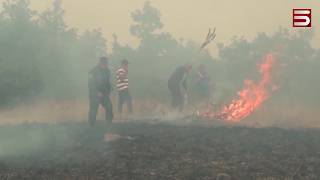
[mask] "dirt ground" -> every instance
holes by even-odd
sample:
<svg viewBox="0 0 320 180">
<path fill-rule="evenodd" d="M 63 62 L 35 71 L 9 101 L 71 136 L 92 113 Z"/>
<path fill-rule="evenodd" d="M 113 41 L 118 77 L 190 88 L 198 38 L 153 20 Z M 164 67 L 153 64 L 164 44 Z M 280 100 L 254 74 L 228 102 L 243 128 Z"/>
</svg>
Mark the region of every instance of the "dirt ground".
<svg viewBox="0 0 320 180">
<path fill-rule="evenodd" d="M 109 126 L 103 122 L 99 122 L 96 127 L 91 128 L 85 123 L 67 122 L 54 124 L 28 124 L 0 127 L 0 179 L 82 179 L 87 180 L 91 179 L 138 180 L 221 180 L 285 180 L 305 180 L 312 179 L 316 180 L 320 178 L 320 130 L 312 129 L 249 128 L 245 127 L 203 127 L 195 125 L 172 125 L 165 123 L 119 123 Z"/>
</svg>

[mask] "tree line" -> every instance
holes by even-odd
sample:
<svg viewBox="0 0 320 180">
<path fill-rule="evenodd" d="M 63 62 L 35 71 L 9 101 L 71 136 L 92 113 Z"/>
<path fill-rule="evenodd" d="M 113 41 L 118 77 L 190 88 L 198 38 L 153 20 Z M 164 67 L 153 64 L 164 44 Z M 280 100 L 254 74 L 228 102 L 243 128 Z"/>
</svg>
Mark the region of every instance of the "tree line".
<svg viewBox="0 0 320 180">
<path fill-rule="evenodd" d="M 119 43 L 115 34 L 112 40 L 112 53 L 107 55 L 107 50 L 106 40 L 100 30 L 89 30 L 79 34 L 78 29 L 70 28 L 64 21 L 64 11 L 61 6 L 61 0 L 53 1 L 52 6 L 43 12 L 38 12 L 30 9 L 29 0 L 7 0 L 3 5 L 0 17 L 0 105 L 5 106 L 14 104 L 40 96 L 59 99 L 64 98 L 75 98 L 86 95 L 87 87 L 87 73 L 96 63 L 100 56 L 106 55 L 110 58 L 111 68 L 115 68 L 124 57 L 130 61 L 130 87 L 135 98 L 152 98 L 158 100 L 164 100 L 168 96 L 167 87 L 167 79 L 172 71 L 179 65 L 188 62 L 192 62 L 196 65 L 205 64 L 208 69 L 214 85 L 214 95 L 218 98 L 224 98 L 240 89 L 244 79 L 252 79 L 257 78 L 256 64 L 260 61 L 263 55 L 275 49 L 281 51 L 274 74 L 276 82 L 281 86 L 275 96 L 279 100 L 293 100 L 316 104 L 320 102 L 318 78 L 320 74 L 320 50 L 310 46 L 315 33 L 310 30 L 292 34 L 286 28 L 279 28 L 274 34 L 259 33 L 254 39 L 250 41 L 242 37 L 234 37 L 230 43 L 226 45 L 221 43 L 217 44 L 219 54 L 218 58 L 213 58 L 207 50 L 199 52 L 200 44 L 191 40 L 177 39 L 168 32 L 164 31 L 160 12 L 147 1 L 142 8 L 131 13 L 132 24 L 129 30 L 131 34 L 139 39 L 139 45 L 136 49 Z M 190 84 L 192 88 L 192 77 Z M 194 70 L 191 76 L 195 75 Z"/>
</svg>

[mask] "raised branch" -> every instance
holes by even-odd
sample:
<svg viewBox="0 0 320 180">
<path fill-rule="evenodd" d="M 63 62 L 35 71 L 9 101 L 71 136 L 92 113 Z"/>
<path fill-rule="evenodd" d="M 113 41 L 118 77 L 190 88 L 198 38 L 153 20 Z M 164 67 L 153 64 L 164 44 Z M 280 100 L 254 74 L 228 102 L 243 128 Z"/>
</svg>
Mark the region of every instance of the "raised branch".
<svg viewBox="0 0 320 180">
<path fill-rule="evenodd" d="M 216 38 L 216 28 L 212 29 L 214 30 L 212 32 L 210 27 L 209 30 L 209 31 L 205 39 L 205 40 L 201 46 L 200 51 L 201 51 L 209 44 Z"/>
</svg>

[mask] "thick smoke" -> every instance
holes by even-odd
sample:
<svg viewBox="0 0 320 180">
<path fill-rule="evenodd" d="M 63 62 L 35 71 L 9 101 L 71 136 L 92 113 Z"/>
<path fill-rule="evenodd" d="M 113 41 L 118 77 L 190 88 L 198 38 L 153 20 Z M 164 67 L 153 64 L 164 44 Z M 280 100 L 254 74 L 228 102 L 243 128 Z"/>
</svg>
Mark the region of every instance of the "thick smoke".
<svg viewBox="0 0 320 180">
<path fill-rule="evenodd" d="M 188 114 L 199 107 L 207 106 L 208 102 L 204 103 L 199 97 L 196 86 L 196 70 L 198 65 L 204 64 L 211 78 L 211 96 L 209 104 L 218 110 L 233 100 L 243 85 L 243 80 L 248 79 L 258 80 L 260 76 L 256 69 L 256 65 L 263 56 L 274 49 L 281 51 L 281 55 L 277 58 L 277 67 L 271 71 L 275 82 L 280 88 L 274 93 L 255 111 L 244 120 L 249 121 L 257 121 L 262 124 L 275 125 L 283 125 L 289 124 L 316 126 L 320 100 L 318 94 L 320 88 L 318 84 L 320 51 L 310 46 L 314 36 L 311 30 L 303 31 L 292 34 L 286 29 L 281 28 L 273 34 L 260 33 L 252 40 L 235 37 L 229 45 L 220 43 L 212 48 L 217 48 L 219 53 L 218 57 L 212 57 L 207 50 L 199 52 L 201 44 L 193 41 L 176 39 L 170 32 L 165 32 L 160 11 L 148 2 L 142 8 L 135 11 L 131 14 L 132 24 L 129 30 L 132 36 L 139 39 L 140 44 L 135 48 L 119 43 L 115 34 L 113 41 L 110 55 L 106 53 L 106 41 L 99 30 L 93 30 L 79 33 L 64 22 L 64 11 L 61 7 L 60 1 L 54 1 L 52 7 L 44 12 L 35 12 L 30 9 L 28 1 L 24 0 L 14 0 L 5 2 L 0 17 L 0 85 L 1 123 L 46 122 L 56 122 L 72 120 L 82 121 L 86 120 L 87 106 L 87 73 L 97 62 L 100 56 L 105 55 L 109 57 L 113 74 L 122 59 L 127 58 L 130 62 L 129 70 L 130 86 L 134 100 L 135 113 L 136 118 L 151 117 L 170 117 L 171 111 L 167 86 L 167 80 L 173 70 L 178 66 L 187 62 L 193 62 L 194 68 L 189 77 L 188 104 Z M 217 27 L 217 41 L 219 41 L 219 33 L 223 33 L 223 27 Z M 112 94 L 113 102 L 117 102 L 115 89 Z"/>
</svg>

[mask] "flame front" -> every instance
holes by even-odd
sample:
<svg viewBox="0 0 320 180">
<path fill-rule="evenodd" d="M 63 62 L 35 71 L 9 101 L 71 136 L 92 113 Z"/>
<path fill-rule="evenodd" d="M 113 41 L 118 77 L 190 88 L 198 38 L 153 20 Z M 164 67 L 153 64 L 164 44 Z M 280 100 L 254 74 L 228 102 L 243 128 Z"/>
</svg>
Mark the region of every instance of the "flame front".
<svg viewBox="0 0 320 180">
<path fill-rule="evenodd" d="M 256 82 L 249 80 L 244 80 L 244 88 L 238 92 L 238 96 L 236 99 L 232 100 L 230 104 L 223 107 L 221 111 L 216 113 L 209 110 L 203 113 L 199 113 L 200 117 L 205 118 L 211 119 L 215 119 L 215 118 L 224 120 L 230 122 L 238 122 L 242 119 L 248 116 L 260 106 L 269 96 L 271 91 L 275 90 L 274 86 L 271 80 L 271 69 L 274 64 L 274 58 L 272 54 L 269 54 L 264 57 L 263 63 L 258 65 L 259 72 L 261 76 L 260 81 Z"/>
</svg>

